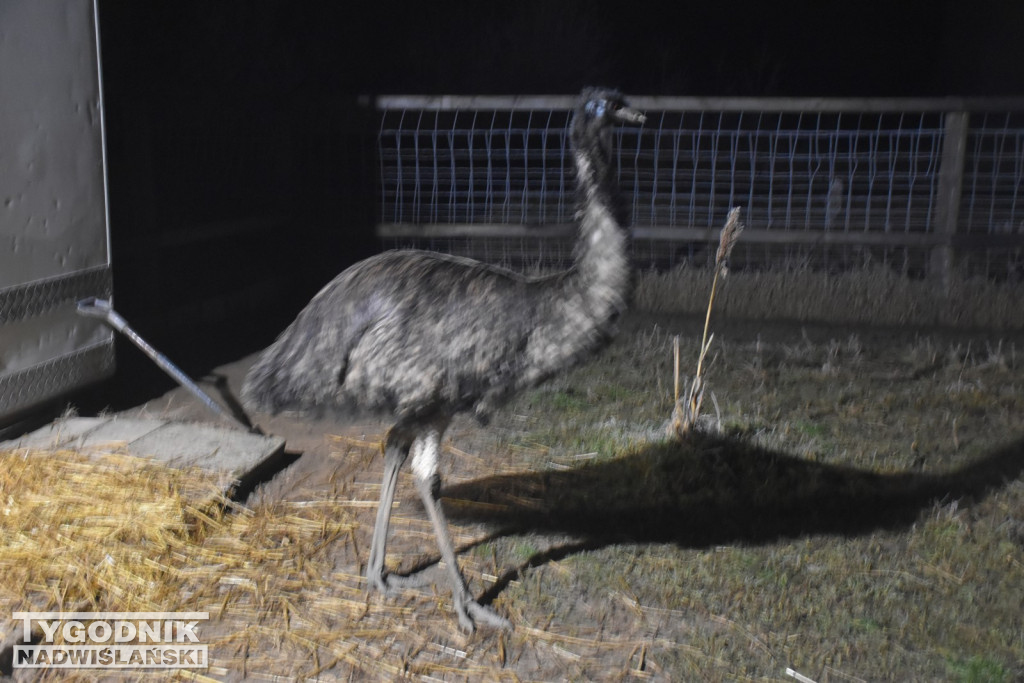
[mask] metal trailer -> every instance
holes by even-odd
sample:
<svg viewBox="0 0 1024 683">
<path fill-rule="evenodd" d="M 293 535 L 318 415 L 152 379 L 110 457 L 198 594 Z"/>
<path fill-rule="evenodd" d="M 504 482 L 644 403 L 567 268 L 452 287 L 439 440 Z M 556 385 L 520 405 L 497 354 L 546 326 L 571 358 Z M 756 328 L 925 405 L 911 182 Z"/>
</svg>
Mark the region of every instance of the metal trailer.
<svg viewBox="0 0 1024 683">
<path fill-rule="evenodd" d="M 110 300 L 112 289 L 107 204 L 97 5 L 94 0 L 3 0 L 0 4 L 0 426 L 11 423 L 18 415 L 111 375 L 115 368 L 113 333 L 100 319 L 79 316 L 75 304 L 90 297 Z"/>
</svg>

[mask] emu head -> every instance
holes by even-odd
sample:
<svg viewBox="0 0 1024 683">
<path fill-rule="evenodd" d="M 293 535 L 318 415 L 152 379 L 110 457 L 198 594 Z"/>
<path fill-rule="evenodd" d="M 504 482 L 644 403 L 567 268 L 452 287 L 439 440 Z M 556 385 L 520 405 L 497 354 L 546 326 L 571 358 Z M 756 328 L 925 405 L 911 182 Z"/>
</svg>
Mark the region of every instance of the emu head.
<svg viewBox="0 0 1024 683">
<path fill-rule="evenodd" d="M 616 90 L 590 87 L 583 90 L 573 118 L 571 133 L 572 142 L 577 149 L 606 152 L 610 141 L 610 132 L 613 126 L 621 124 L 643 124 L 646 118 L 641 112 L 630 107 L 621 93 Z"/>
<path fill-rule="evenodd" d="M 590 157 L 598 183 L 606 182 L 611 172 L 611 132 L 614 126 L 621 124 L 639 125 L 647 119 L 641 112 L 630 107 L 621 93 L 616 90 L 590 87 L 583 90 L 572 120 L 570 136 L 574 148 Z"/>
</svg>

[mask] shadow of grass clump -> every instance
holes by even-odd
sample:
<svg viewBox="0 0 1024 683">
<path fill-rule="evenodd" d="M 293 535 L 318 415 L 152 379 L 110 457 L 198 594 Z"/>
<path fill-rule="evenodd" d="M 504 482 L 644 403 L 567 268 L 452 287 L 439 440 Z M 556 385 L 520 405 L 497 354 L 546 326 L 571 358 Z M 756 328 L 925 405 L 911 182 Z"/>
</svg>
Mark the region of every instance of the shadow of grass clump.
<svg viewBox="0 0 1024 683">
<path fill-rule="evenodd" d="M 686 443 L 668 442 L 649 445 L 628 455 L 570 470 L 498 475 L 448 487 L 443 491 L 453 520 L 487 523 L 499 527 L 502 533 L 549 532 L 573 536 L 579 542 L 550 550 L 527 563 L 532 566 L 582 550 L 622 543 L 673 543 L 686 548 L 703 548 L 734 543 L 760 544 L 815 534 L 857 535 L 908 526 L 937 499 L 977 497 L 1024 473 L 1024 440 L 1018 441 L 956 471 L 938 475 L 915 473 L 882 474 L 848 467 L 812 462 L 727 437 L 698 435 Z"/>
</svg>

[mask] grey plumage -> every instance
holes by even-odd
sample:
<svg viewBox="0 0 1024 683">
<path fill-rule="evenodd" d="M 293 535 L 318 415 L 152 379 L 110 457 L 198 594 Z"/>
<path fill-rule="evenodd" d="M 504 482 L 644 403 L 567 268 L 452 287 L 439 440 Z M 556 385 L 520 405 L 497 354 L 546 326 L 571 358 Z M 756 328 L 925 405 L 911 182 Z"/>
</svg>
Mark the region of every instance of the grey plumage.
<svg viewBox="0 0 1024 683">
<path fill-rule="evenodd" d="M 483 421 L 511 395 L 577 363 L 605 344 L 616 331 L 616 320 L 626 306 L 630 279 L 625 236 L 615 216 L 610 132 L 614 124 L 643 122 L 643 116 L 628 107 L 619 92 L 586 88 L 572 119 L 571 134 L 577 166 L 580 236 L 572 269 L 548 277 L 529 277 L 473 260 L 423 251 L 389 251 L 353 265 L 324 287 L 251 368 L 242 387 L 242 399 L 250 409 L 275 413 L 284 410 L 367 412 L 388 415 L 396 421 L 385 442 L 385 478 L 367 571 L 371 584 L 384 591 L 411 583 L 408 579 L 383 572 L 384 548 L 397 471 L 411 453 L 418 488 L 432 520 L 443 559 L 449 568 L 460 625 L 471 631 L 476 620 L 507 627 L 506 620 L 472 600 L 457 565 L 438 497 L 437 450 L 446 427 L 456 413 L 471 412 Z"/>
</svg>

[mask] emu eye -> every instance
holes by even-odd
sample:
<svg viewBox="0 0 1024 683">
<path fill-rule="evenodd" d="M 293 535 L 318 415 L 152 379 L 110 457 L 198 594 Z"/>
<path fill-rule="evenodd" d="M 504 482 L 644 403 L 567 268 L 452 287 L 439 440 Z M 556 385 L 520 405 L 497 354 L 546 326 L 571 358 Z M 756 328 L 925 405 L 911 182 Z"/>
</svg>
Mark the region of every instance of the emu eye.
<svg viewBox="0 0 1024 683">
<path fill-rule="evenodd" d="M 614 109 L 614 104 L 610 103 L 604 99 L 590 100 L 586 105 L 586 109 L 595 117 L 600 118 L 604 116 L 608 108 L 611 107 Z"/>
</svg>

